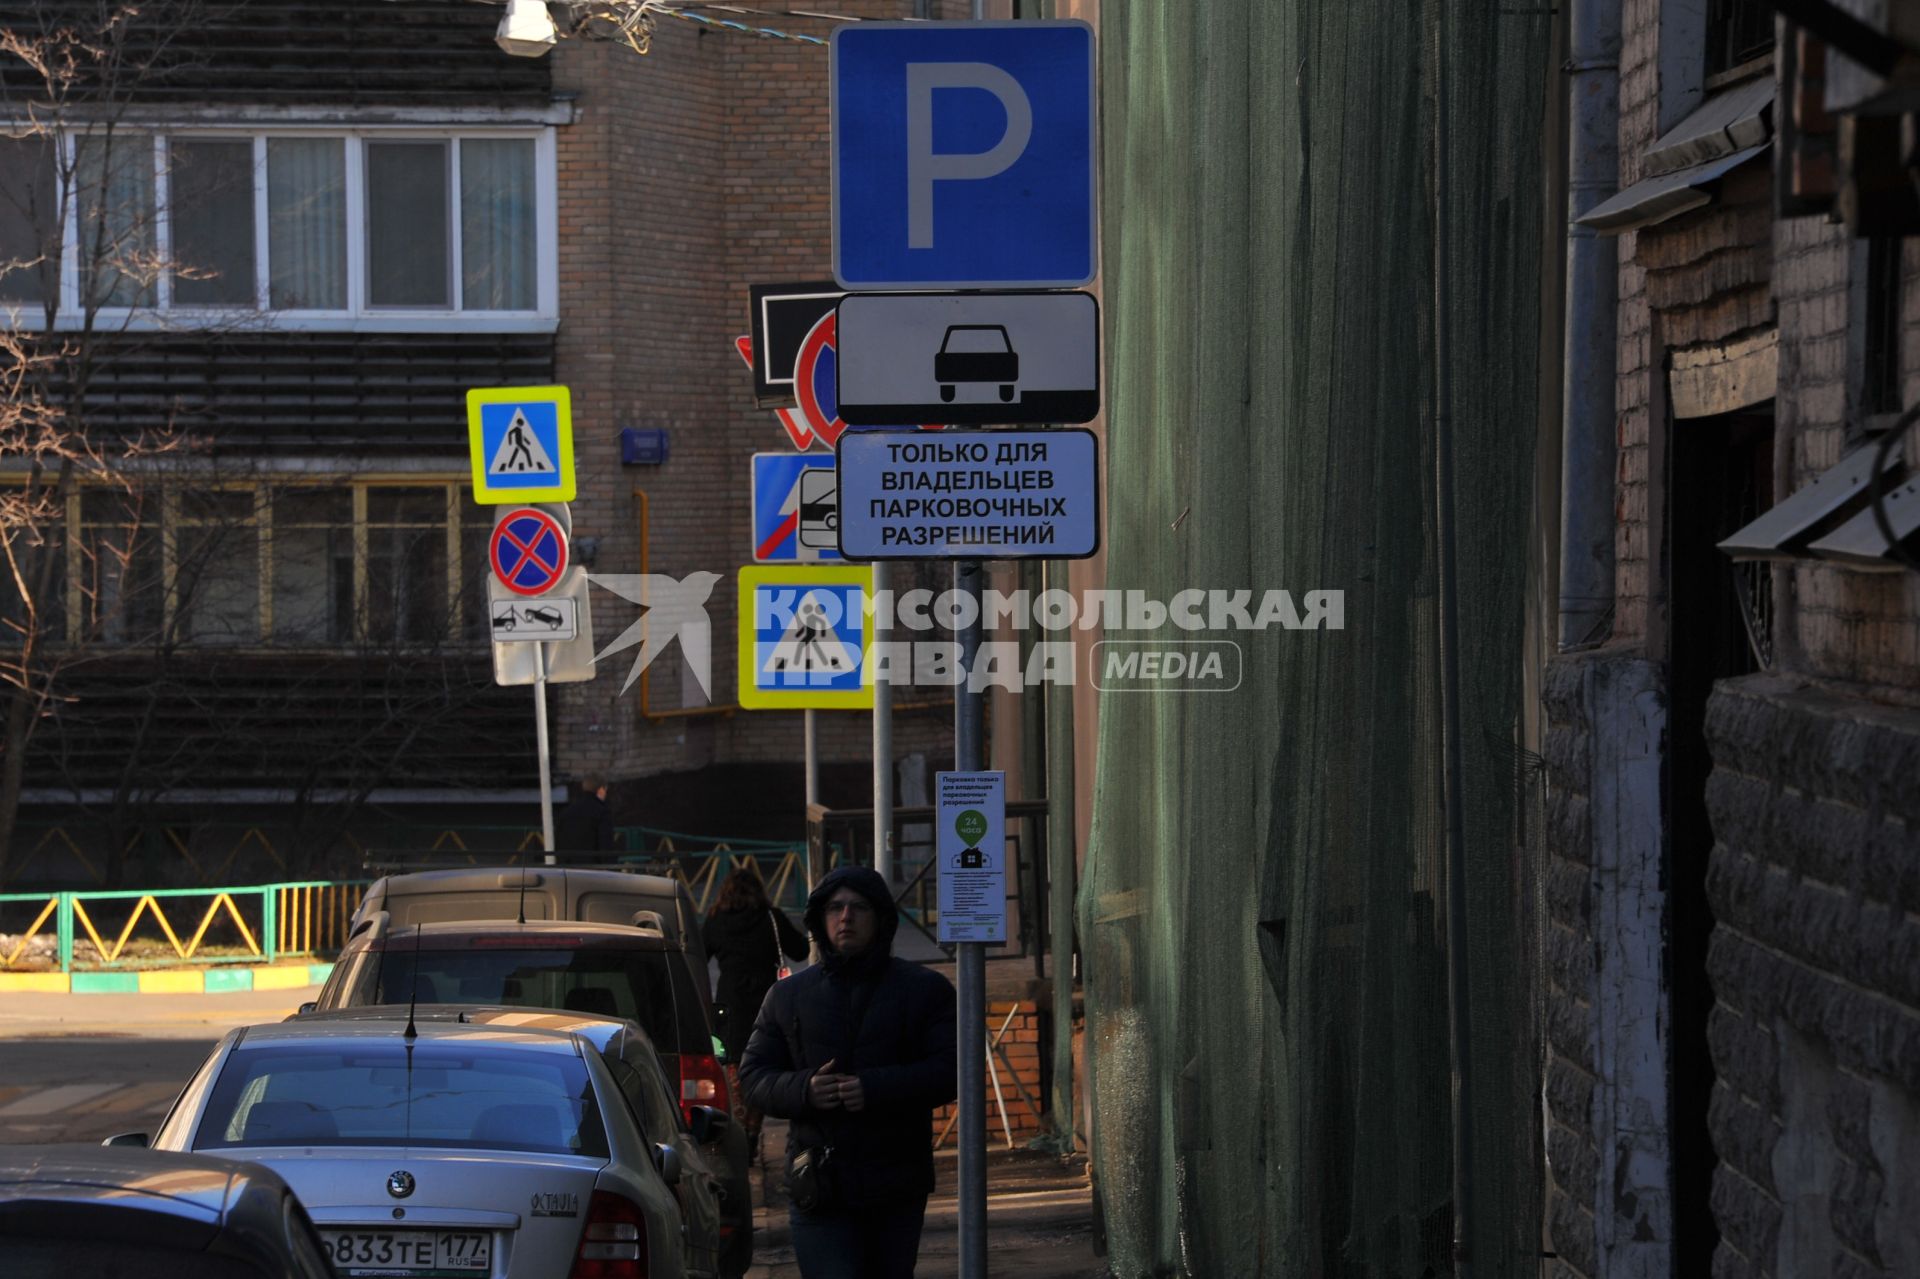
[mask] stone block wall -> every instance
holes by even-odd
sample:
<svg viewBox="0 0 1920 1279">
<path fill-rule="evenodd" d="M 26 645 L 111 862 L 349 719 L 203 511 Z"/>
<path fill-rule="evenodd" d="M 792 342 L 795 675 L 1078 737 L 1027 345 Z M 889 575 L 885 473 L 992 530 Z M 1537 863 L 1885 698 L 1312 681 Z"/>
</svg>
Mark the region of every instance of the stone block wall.
<svg viewBox="0 0 1920 1279">
<path fill-rule="evenodd" d="M 1716 765 L 1706 794 L 1716 834 L 1708 885 L 1717 922 L 1709 961 L 1716 1002 L 1709 1028 L 1716 1074 L 1710 1124 L 1718 1156 L 1712 1205 L 1723 1236 L 1713 1265 L 1716 1279 L 1920 1274 L 1920 717 L 1773 674 L 1720 684 L 1709 707 L 1708 734 Z"/>
<path fill-rule="evenodd" d="M 1587 755 L 1590 734 L 1584 690 L 1587 656 L 1558 659 L 1547 666 L 1545 755 L 1548 774 L 1547 962 L 1545 1111 L 1548 1166 L 1548 1233 L 1557 1257 L 1550 1272 L 1552 1279 L 1591 1279 L 1596 1274 L 1593 1208 L 1598 1161 L 1591 1120 L 1596 1067 L 1593 1054 L 1594 964 L 1592 931 L 1590 783 Z"/>
</svg>

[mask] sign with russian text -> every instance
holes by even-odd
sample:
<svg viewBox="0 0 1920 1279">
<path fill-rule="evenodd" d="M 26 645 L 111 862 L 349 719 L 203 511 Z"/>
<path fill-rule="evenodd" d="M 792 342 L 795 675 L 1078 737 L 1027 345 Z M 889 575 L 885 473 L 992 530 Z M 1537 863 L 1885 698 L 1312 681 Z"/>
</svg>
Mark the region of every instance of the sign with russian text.
<svg viewBox="0 0 1920 1279">
<path fill-rule="evenodd" d="M 1006 902 L 1005 773 L 998 771 L 942 772 L 936 774 L 936 845 L 939 913 L 938 938 L 939 942 L 1004 943 L 1006 939 Z"/>
<path fill-rule="evenodd" d="M 1097 443 L 1090 430 L 950 430 L 935 438 L 887 432 L 849 432 L 838 448 L 840 551 L 851 559 L 1088 558 L 1098 551 L 1100 540 Z"/>
</svg>

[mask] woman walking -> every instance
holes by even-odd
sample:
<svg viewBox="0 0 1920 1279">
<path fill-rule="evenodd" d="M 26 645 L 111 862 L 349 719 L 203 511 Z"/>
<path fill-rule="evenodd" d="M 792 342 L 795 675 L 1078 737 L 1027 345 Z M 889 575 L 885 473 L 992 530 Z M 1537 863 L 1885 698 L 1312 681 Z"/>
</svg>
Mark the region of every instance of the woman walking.
<svg viewBox="0 0 1920 1279">
<path fill-rule="evenodd" d="M 798 961 L 808 954 L 808 939 L 784 914 L 770 903 L 759 873 L 748 868 L 734 871 L 723 882 L 719 895 L 704 924 L 703 937 L 708 955 L 718 961 L 720 972 L 716 1000 L 725 1010 L 721 1032 L 733 1098 L 756 1158 L 763 1115 L 759 1110 L 746 1107 L 736 1075 L 760 1008 L 773 984 L 786 970 L 782 955 Z"/>
</svg>

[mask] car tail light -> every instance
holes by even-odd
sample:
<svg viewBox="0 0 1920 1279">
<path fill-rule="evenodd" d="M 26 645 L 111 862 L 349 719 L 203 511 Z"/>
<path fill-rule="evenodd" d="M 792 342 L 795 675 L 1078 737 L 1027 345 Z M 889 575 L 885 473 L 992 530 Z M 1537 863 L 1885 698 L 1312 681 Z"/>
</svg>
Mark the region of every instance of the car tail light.
<svg viewBox="0 0 1920 1279">
<path fill-rule="evenodd" d="M 588 1216 L 569 1279 L 646 1279 L 649 1273 L 646 1220 L 639 1206 L 624 1197 L 602 1190 L 595 1190 L 591 1196 Z"/>
<path fill-rule="evenodd" d="M 691 1126 L 693 1107 L 708 1106 L 731 1114 L 732 1106 L 724 1067 L 714 1055 L 679 1054 L 682 1110 L 687 1123 Z"/>
</svg>

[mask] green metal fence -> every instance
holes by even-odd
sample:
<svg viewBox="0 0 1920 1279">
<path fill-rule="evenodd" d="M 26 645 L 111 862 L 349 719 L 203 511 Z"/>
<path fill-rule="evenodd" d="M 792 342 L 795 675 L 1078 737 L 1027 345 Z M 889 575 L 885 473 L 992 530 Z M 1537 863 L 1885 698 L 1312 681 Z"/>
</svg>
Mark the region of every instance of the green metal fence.
<svg viewBox="0 0 1920 1279">
<path fill-rule="evenodd" d="M 33 939 L 46 934 L 55 937 L 58 970 L 67 974 L 78 968 L 121 968 L 271 962 L 283 957 L 331 953 L 346 937 L 346 925 L 367 881 L 288 881 L 263 885 L 194 889 L 70 891 L 0 894 L 0 921 L 20 917 L 30 921 L 0 954 L 0 971 L 19 971 L 30 958 Z M 131 952 L 130 944 L 165 940 L 164 950 L 146 944 Z M 82 943 L 92 946 L 92 958 L 85 957 Z"/>
</svg>

